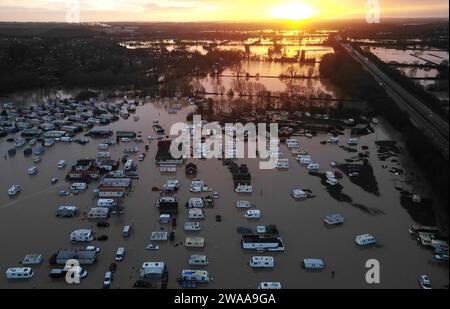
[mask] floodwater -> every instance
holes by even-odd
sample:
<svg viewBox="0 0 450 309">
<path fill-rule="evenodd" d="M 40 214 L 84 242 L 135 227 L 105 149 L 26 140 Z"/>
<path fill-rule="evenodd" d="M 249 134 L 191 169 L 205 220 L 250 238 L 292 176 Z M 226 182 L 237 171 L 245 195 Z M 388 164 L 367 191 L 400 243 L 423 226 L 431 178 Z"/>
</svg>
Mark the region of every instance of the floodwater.
<svg viewBox="0 0 450 309">
<path fill-rule="evenodd" d="M 392 62 L 396 62 L 404 64 L 440 64 L 444 61 L 446 61 L 448 66 L 449 54 L 447 51 L 433 50 L 432 51 L 426 50 L 418 51 L 420 50 L 403 50 L 390 48 L 380 47 L 370 47 L 370 52 L 375 55 L 383 61 L 387 63 Z"/>
<path fill-rule="evenodd" d="M 376 133 L 361 138 L 361 145 L 369 145 L 370 159 L 379 187 L 379 196 L 364 191 L 345 176 L 340 182 L 344 188 L 343 192 L 351 197 L 353 202 L 381 211 L 371 215 L 350 204 L 336 201 L 328 193 L 318 177 L 310 176 L 304 167 L 299 166 L 283 144 L 282 150 L 291 163 L 288 171 L 260 170 L 256 159 L 241 159 L 237 162 L 248 164 L 252 175 L 253 194 L 234 194 L 231 173 L 219 160 L 188 160 L 198 164 L 198 177 L 221 195 L 212 209 L 206 209 L 206 219 L 201 222 L 203 230 L 192 234 L 206 237 L 205 249 L 188 249 L 181 245 L 187 235 L 182 227 L 187 218 L 183 205 L 187 199 L 196 195 L 189 192 L 189 180 L 184 174 L 184 168 L 180 166 L 175 174 L 161 174 L 154 161 L 157 145 L 152 141 L 145 161 L 138 163 L 139 180 L 134 182 L 132 191 L 123 201 L 124 215 L 110 217 L 110 228 L 97 228 L 94 221 L 89 221 L 82 215 L 68 219 L 59 219 L 54 216 L 57 205 L 72 204 L 80 207 L 82 213 L 87 212 L 94 204 L 92 190 L 98 184 L 92 183 L 87 191 L 77 196 L 59 197 L 58 191 L 69 188 L 63 180 L 68 170 L 57 170 L 57 160 L 65 159 L 69 166 L 79 158 L 96 157 L 98 140 L 93 139 L 86 145 L 57 143 L 42 156 L 38 174 L 32 177 L 27 175 L 27 170 L 32 164 L 32 157 L 25 158 L 20 150 L 14 158 L 0 159 L 0 242 L 2 249 L 0 260 L 0 288 L 101 288 L 104 273 L 113 261 L 118 246 L 126 247 L 125 261 L 118 262 L 112 288 L 130 288 L 138 277 L 138 270 L 144 261 L 164 261 L 167 265 L 169 276 L 168 288 L 175 288 L 182 269 L 190 268 L 187 263 L 189 255 L 204 253 L 212 263 L 205 267 L 197 267 L 207 269 L 214 280 L 200 287 L 215 288 L 256 288 L 261 281 L 280 281 L 285 288 L 418 288 L 417 276 L 428 273 L 436 289 L 448 284 L 448 264 L 440 264 L 433 260 L 431 251 L 420 247 L 408 233 L 408 228 L 415 223 L 408 213 L 400 204 L 400 194 L 393 186 L 400 186 L 433 197 L 429 188 L 406 155 L 399 158 L 407 171 L 406 176 L 395 176 L 382 168 L 376 154 L 374 142 L 378 140 L 399 139 L 399 135 L 382 122 L 376 126 Z M 99 235 L 106 234 L 110 238 L 104 242 L 96 241 L 91 244 L 101 248 L 97 263 L 85 267 L 89 274 L 79 285 L 68 285 L 62 280 L 49 279 L 48 258 L 59 249 L 82 248 L 82 245 L 71 245 L 68 234 L 78 228 L 91 228 Z M 176 178 L 181 181 L 181 187 L 176 196 L 180 203 L 174 242 L 161 242 L 159 251 L 146 251 L 151 232 L 162 229 L 170 231 L 170 226 L 158 224 L 159 213 L 154 204 L 159 194 L 150 190 L 154 186 L 162 186 L 166 180 Z M 188 112 L 194 108 L 186 104 L 178 114 L 168 114 L 165 106 L 169 101 L 152 101 L 137 109 L 140 119 L 137 123 L 132 118 L 111 124 L 110 129 L 141 131 L 143 137 L 154 134 L 151 121 L 158 118 L 167 132 L 172 123 L 184 120 Z M 261 224 L 276 224 L 287 248 L 284 253 L 260 253 L 242 250 L 236 227 L 243 226 L 254 228 Z M 330 169 L 329 162 L 333 160 L 341 162 L 352 155 L 335 145 L 320 145 L 327 136 L 319 135 L 311 139 L 299 137 L 301 148 L 309 152 L 321 166 L 323 172 Z M 17 266 L 27 253 L 41 253 L 45 258 L 44 263 L 35 267 L 36 273 L 32 280 L 8 282 L 4 274 L 8 267 Z M 365 264 L 368 259 L 378 259 L 381 265 L 381 284 L 370 285 L 365 282 Z M 263 212 L 259 221 L 249 221 L 243 217 L 243 211 L 236 208 L 235 204 L 238 199 L 247 199 Z M 254 270 L 247 264 L 253 255 L 274 255 L 275 269 Z M 361 249 L 354 244 L 354 236 L 370 232 L 377 238 L 379 246 Z M 301 268 L 303 258 L 322 258 L 327 268 L 320 272 L 308 272 Z M 290 190 L 297 187 L 312 190 L 316 197 L 302 202 L 294 201 L 290 196 Z M 332 213 L 341 213 L 347 221 L 340 227 L 328 228 L 323 224 L 323 217 Z M 22 191 L 16 198 L 10 199 L 6 192 L 9 186 L 16 183 L 22 185 Z M 123 148 L 132 144 L 121 143 L 110 147 L 113 159 L 121 157 Z M 134 233 L 126 240 L 120 235 L 124 224 L 134 224 Z M 4 138 L 0 140 L 0 153 L 5 153 L 11 146 Z M 58 177 L 61 181 L 53 187 L 49 183 L 52 177 Z M 222 215 L 222 222 L 215 222 L 215 215 Z M 340 138 L 343 145 L 349 132 Z M 436 201 L 432 207 L 438 210 L 440 206 Z M 144 153 L 144 143 L 137 144 Z M 331 277 L 332 269 L 336 275 Z"/>
<path fill-rule="evenodd" d="M 253 91 L 253 95 L 258 89 L 262 89 L 273 92 L 282 92 L 293 87 L 298 87 L 302 88 L 313 96 L 317 96 L 320 92 L 336 97 L 336 89 L 325 79 L 317 78 L 319 75 L 319 63 L 310 65 L 305 65 L 267 61 L 250 61 L 242 62 L 241 78 L 237 79 L 235 70 L 231 68 L 226 69 L 219 77 L 204 77 L 192 82 L 195 90 L 203 90 L 207 93 L 221 93 L 225 94 L 230 90 L 237 94 L 243 92 Z M 279 78 L 280 73 L 289 76 L 289 70 L 293 70 L 297 76 L 309 76 L 314 78 Z M 247 73 L 252 77 L 249 78 L 244 77 Z"/>
</svg>

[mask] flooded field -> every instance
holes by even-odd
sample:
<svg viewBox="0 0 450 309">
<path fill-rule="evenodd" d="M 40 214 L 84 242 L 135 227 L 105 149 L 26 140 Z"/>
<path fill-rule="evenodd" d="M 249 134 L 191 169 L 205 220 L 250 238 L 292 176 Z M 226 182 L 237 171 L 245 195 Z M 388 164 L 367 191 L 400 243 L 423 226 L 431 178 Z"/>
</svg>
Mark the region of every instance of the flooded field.
<svg viewBox="0 0 450 309">
<path fill-rule="evenodd" d="M 221 160 L 187 160 L 198 165 L 198 178 L 204 180 L 219 196 L 213 209 L 206 209 L 206 219 L 201 221 L 202 231 L 192 233 L 183 232 L 183 223 L 189 221 L 183 205 L 190 197 L 199 196 L 189 192 L 190 179 L 185 176 L 184 166 L 179 166 L 176 173 L 161 173 L 154 160 L 157 149 L 156 141 L 151 142 L 145 160 L 137 163 L 138 180 L 133 180 L 133 190 L 123 199 L 124 215 L 111 215 L 109 228 L 99 228 L 84 216 L 95 203 L 92 191 L 99 183 L 91 183 L 87 191 L 78 195 L 58 196 L 59 191 L 68 189 L 69 184 L 64 181 L 68 169 L 59 170 L 56 163 L 63 158 L 69 166 L 81 158 L 95 157 L 98 151 L 97 146 L 102 140 L 91 139 L 87 145 L 72 143 L 57 143 L 47 150 L 38 164 L 39 172 L 34 176 L 27 175 L 27 170 L 32 164 L 32 157 L 25 157 L 20 150 L 15 157 L 2 157 L 13 145 L 4 138 L 0 138 L 0 242 L 3 248 L 0 260 L 0 288 L 101 288 L 104 274 L 112 262 L 118 247 L 126 247 L 125 259 L 118 263 L 111 288 L 130 288 L 139 277 L 139 269 L 145 261 L 165 261 L 169 273 L 168 288 L 178 288 L 177 279 L 182 269 L 191 268 L 206 269 L 214 280 L 199 287 L 216 288 L 256 288 L 261 281 L 279 281 L 284 288 L 419 288 L 417 276 L 427 273 L 436 289 L 448 284 L 448 264 L 440 263 L 433 259 L 432 251 L 419 246 L 408 230 L 412 224 L 436 224 L 447 230 L 448 221 L 439 216 L 442 208 L 406 153 L 394 160 L 380 161 L 377 155 L 375 141 L 401 140 L 400 134 L 381 121 L 375 127 L 375 133 L 361 137 L 358 151 L 366 145 L 370 154 L 367 158 L 377 183 L 377 192 L 366 190 L 346 175 L 339 181 L 342 188 L 341 193 L 350 198 L 340 201 L 321 183 L 321 178 L 309 174 L 305 168 L 299 165 L 285 145 L 280 148 L 291 165 L 287 171 L 258 169 L 259 159 L 240 159 L 236 162 L 248 164 L 252 176 L 253 194 L 239 194 L 234 192 L 231 174 Z M 68 286 L 63 279 L 50 279 L 48 258 L 59 249 L 80 248 L 85 246 L 70 244 L 69 233 L 80 228 L 90 228 L 100 235 L 107 235 L 110 239 L 91 243 L 101 249 L 96 263 L 85 267 L 89 275 L 78 285 Z M 144 153 L 147 135 L 155 135 L 151 121 L 158 118 L 166 133 L 174 122 L 185 121 L 187 114 L 195 109 L 184 101 L 182 110 L 175 114 L 169 113 L 166 107 L 170 100 L 149 100 L 136 108 L 139 121 L 121 119 L 106 127 L 115 130 L 131 130 L 142 135 L 144 143 L 119 143 L 109 147 L 113 159 L 119 159 L 123 154 L 123 148 L 135 145 Z M 153 186 L 162 186 L 168 179 L 178 179 L 182 185 L 175 195 L 180 203 L 174 241 L 161 241 L 159 251 L 146 251 L 151 232 L 160 230 L 171 231 L 171 226 L 158 223 L 159 212 L 154 204 L 160 193 L 151 191 Z M 282 253 L 260 253 L 242 250 L 240 243 L 241 237 L 236 230 L 239 225 L 255 230 L 257 225 L 276 224 L 287 249 Z M 330 137 L 324 133 L 311 138 L 297 136 L 302 150 L 307 151 L 321 167 L 320 172 L 331 170 L 330 161 L 342 164 L 356 155 L 343 146 L 320 143 Z M 35 268 L 36 274 L 31 280 L 16 282 L 7 281 L 4 274 L 8 267 L 17 266 L 27 253 L 41 253 L 45 261 Z M 420 216 L 414 215 L 414 209 L 405 209 L 400 202 L 401 194 L 395 187 L 419 193 L 433 200 Z M 365 264 L 368 259 L 379 259 L 381 266 L 381 285 L 368 285 L 365 280 Z M 235 206 L 237 200 L 250 200 L 262 213 L 262 218 L 255 221 L 244 219 L 244 212 Z M 253 270 L 248 264 L 251 257 L 257 255 L 275 256 L 274 269 Z M 60 219 L 55 217 L 55 209 L 61 205 L 77 205 L 82 213 L 74 218 Z M 303 258 L 321 258 L 325 263 L 325 270 L 318 272 L 308 272 L 301 268 Z M 370 233 L 377 238 L 377 246 L 363 249 L 354 244 L 355 235 Z M 205 236 L 205 249 L 189 249 L 182 245 L 188 235 Z M 323 221 L 324 216 L 340 212 L 345 218 L 345 224 L 335 228 L 328 228 Z M 188 267 L 188 257 L 192 254 L 206 254 L 211 263 L 206 267 Z M 296 202 L 289 194 L 293 188 L 310 189 L 316 198 Z M 22 192 L 14 198 L 8 198 L 7 189 L 14 183 L 22 185 Z M 123 238 L 121 233 L 124 224 L 132 224 L 135 228 L 130 238 Z M 340 138 L 340 145 L 345 146 L 350 133 L 347 128 Z M 405 169 L 405 174 L 397 176 L 389 171 L 393 167 Z M 51 185 L 49 180 L 56 177 L 61 180 L 55 185 Z M 216 222 L 215 215 L 221 215 L 221 222 Z M 137 154 L 132 157 L 137 162 Z"/>
<path fill-rule="evenodd" d="M 282 92 L 292 87 L 302 87 L 312 93 L 317 93 L 322 92 L 336 97 L 336 90 L 324 79 L 317 78 L 319 75 L 319 64 L 305 65 L 263 61 L 244 61 L 242 68 L 243 75 L 250 74 L 250 79 L 243 76 L 237 80 L 235 71 L 231 68 L 227 69 L 219 77 L 205 77 L 193 81 L 194 89 L 199 89 L 203 90 L 207 93 L 227 93 L 230 89 L 236 93 L 241 93 L 243 87 L 246 88 L 253 86 L 253 92 L 263 89 L 273 92 Z M 311 77 L 313 78 L 279 78 L 280 74 L 288 74 L 291 70 L 299 76 Z"/>
<path fill-rule="evenodd" d="M 394 63 L 396 62 L 402 64 L 439 64 L 446 60 L 448 64 L 449 56 L 448 51 L 440 51 L 436 50 L 430 51 L 425 50 L 421 51 L 417 50 L 403 50 L 381 47 L 370 47 L 370 52 L 371 52 L 378 57 L 383 61 L 387 63 Z"/>
</svg>

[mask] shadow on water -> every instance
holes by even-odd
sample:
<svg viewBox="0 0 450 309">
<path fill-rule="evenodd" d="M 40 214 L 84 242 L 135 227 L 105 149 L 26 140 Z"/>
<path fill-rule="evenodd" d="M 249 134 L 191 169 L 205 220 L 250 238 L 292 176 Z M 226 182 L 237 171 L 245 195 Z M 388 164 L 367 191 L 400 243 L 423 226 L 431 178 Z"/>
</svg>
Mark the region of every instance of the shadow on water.
<svg viewBox="0 0 450 309">
<path fill-rule="evenodd" d="M 342 192 L 344 188 L 341 184 L 337 184 L 333 186 L 328 184 L 326 181 L 327 179 L 326 174 L 317 172 L 310 172 L 309 175 L 319 177 L 321 180 L 321 184 L 324 185 L 327 191 L 332 198 L 340 202 L 347 203 L 367 214 L 374 215 L 386 214 L 382 210 L 375 208 L 366 206 L 358 203 L 354 203 L 352 198 L 348 195 Z"/>
</svg>

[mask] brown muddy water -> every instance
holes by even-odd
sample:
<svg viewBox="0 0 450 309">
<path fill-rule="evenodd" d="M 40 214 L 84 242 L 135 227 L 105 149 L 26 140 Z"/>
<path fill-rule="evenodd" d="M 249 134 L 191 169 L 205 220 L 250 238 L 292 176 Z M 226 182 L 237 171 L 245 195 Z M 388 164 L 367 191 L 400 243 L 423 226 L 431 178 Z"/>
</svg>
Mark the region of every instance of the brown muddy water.
<svg viewBox="0 0 450 309">
<path fill-rule="evenodd" d="M 349 203 L 338 202 L 329 195 L 319 178 L 309 175 L 304 167 L 299 166 L 284 144 L 281 150 L 290 161 L 289 171 L 258 170 L 259 159 L 241 159 L 237 162 L 248 164 L 252 175 L 253 193 L 248 195 L 234 193 L 231 172 L 218 160 L 189 160 L 198 164 L 198 177 L 221 195 L 213 208 L 205 210 L 207 217 L 201 223 L 203 230 L 195 235 L 206 237 L 205 249 L 188 249 L 179 244 L 185 240 L 186 234 L 183 230 L 183 224 L 187 219 L 187 213 L 183 206 L 187 199 L 196 195 L 189 192 L 190 181 L 184 174 L 184 167 L 179 167 L 176 174 L 161 174 L 154 161 L 157 145 L 153 141 L 145 160 L 138 163 L 139 180 L 134 182 L 132 191 L 124 200 L 125 213 L 120 216 L 111 216 L 109 228 L 97 228 L 94 221 L 89 221 L 81 215 L 71 219 L 59 219 L 54 216 L 57 205 L 70 204 L 78 206 L 83 214 L 94 205 L 92 190 L 98 185 L 92 182 L 87 191 L 77 196 L 59 197 L 58 191 L 68 189 L 68 184 L 63 180 L 68 170 L 57 170 L 57 162 L 64 158 L 70 167 L 78 158 L 95 157 L 99 140 L 92 139 L 88 145 L 57 143 L 42 156 L 38 174 L 32 177 L 27 175 L 27 170 L 32 164 L 32 157 L 25 158 L 20 150 L 14 158 L 0 159 L 0 288 L 101 288 L 104 274 L 113 261 L 117 247 L 126 247 L 125 259 L 118 265 L 111 288 L 130 288 L 138 278 L 138 271 L 144 261 L 165 261 L 169 272 L 168 288 L 179 288 L 176 280 L 182 269 L 188 268 L 188 257 L 192 254 L 206 254 L 211 263 L 205 268 L 215 280 L 199 287 L 212 288 L 256 288 L 261 281 L 280 281 L 285 288 L 419 288 L 417 277 L 427 273 L 436 289 L 448 284 L 448 264 L 436 263 L 430 250 L 419 247 L 416 242 L 408 233 L 408 228 L 416 223 L 400 203 L 400 193 L 393 186 L 400 186 L 433 198 L 431 191 L 406 155 L 400 157 L 401 165 L 408 168 L 404 176 L 395 176 L 381 166 L 386 163 L 378 160 L 374 141 L 400 138 L 398 134 L 381 121 L 376 127 L 376 133 L 361 138 L 361 145 L 369 146 L 370 155 L 369 159 L 379 186 L 379 196 L 364 191 L 345 176 L 340 182 L 344 193 L 353 199 L 353 204 L 359 204 L 376 211 L 366 212 L 363 207 L 356 207 Z M 72 245 L 69 239 L 70 232 L 80 228 L 92 228 L 98 235 L 105 234 L 110 238 L 106 242 L 95 241 L 91 244 L 101 248 L 97 263 L 85 267 L 89 274 L 79 285 L 67 285 L 63 279 L 50 280 L 48 258 L 59 249 L 82 248 L 84 245 Z M 148 251 L 144 248 L 150 241 L 150 232 L 162 229 L 169 231 L 171 226 L 158 224 L 159 213 L 153 204 L 160 193 L 150 191 L 153 186 L 162 186 L 166 180 L 178 178 L 182 186 L 176 196 L 180 203 L 174 242 L 161 242 L 159 251 Z M 111 129 L 141 131 L 143 137 L 154 134 L 151 121 L 158 118 L 167 132 L 172 123 L 183 120 L 194 107 L 186 106 L 176 114 L 168 114 L 162 103 L 154 101 L 138 108 L 139 121 L 121 120 L 110 125 Z M 284 253 L 258 253 L 241 249 L 240 236 L 235 229 L 239 226 L 252 227 L 276 223 L 287 249 Z M 331 170 L 330 161 L 342 162 L 353 155 L 335 145 L 320 145 L 328 137 L 324 134 L 313 138 L 298 137 L 302 149 L 308 151 L 321 166 L 321 171 Z M 46 260 L 35 268 L 36 274 L 30 281 L 7 281 L 5 272 L 8 267 L 17 266 L 27 253 L 41 253 Z M 381 265 L 381 284 L 370 285 L 365 282 L 365 264 L 368 259 L 378 259 Z M 256 222 L 245 219 L 243 211 L 236 208 L 235 204 L 238 199 L 248 199 L 262 211 L 262 218 Z M 275 269 L 254 270 L 247 264 L 253 255 L 272 255 L 275 259 Z M 377 238 L 378 246 L 361 249 L 355 245 L 354 236 L 370 232 Z M 308 272 L 301 268 L 303 258 L 322 258 L 326 266 L 322 272 Z M 332 213 L 342 213 L 347 221 L 337 228 L 326 228 L 322 217 Z M 289 191 L 296 187 L 312 190 L 316 197 L 302 202 L 293 201 Z M 122 143 L 108 148 L 115 159 L 121 158 L 123 149 L 133 144 Z M 7 189 L 16 182 L 22 186 L 22 191 L 15 199 L 8 198 Z M 134 224 L 134 232 L 130 238 L 124 239 L 121 234 L 124 224 Z M 0 139 L 0 153 L 4 154 L 12 145 Z M 49 180 L 57 176 L 61 181 L 52 187 Z M 350 132 L 346 131 L 346 136 L 341 136 L 341 144 L 345 143 Z M 215 215 L 222 215 L 222 222 L 215 222 Z M 140 152 L 144 152 L 144 143 L 139 143 Z M 448 225 L 447 221 L 437 220 L 439 224 Z M 435 201 L 433 207 L 439 210 L 440 205 Z M 336 278 L 330 277 L 334 269 Z"/>
</svg>

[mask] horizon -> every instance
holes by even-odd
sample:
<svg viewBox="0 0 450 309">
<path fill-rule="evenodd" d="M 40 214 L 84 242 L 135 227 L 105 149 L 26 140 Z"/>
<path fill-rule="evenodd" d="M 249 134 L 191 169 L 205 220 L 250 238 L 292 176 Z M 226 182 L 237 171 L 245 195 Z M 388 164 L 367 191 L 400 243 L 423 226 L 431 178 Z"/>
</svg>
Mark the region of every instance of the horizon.
<svg viewBox="0 0 450 309">
<path fill-rule="evenodd" d="M 294 23 L 298 24 L 334 21 L 363 20 L 368 12 L 367 3 L 377 3 L 380 7 L 380 16 L 382 20 L 399 19 L 449 19 L 449 1 L 439 0 L 427 1 L 427 3 L 417 0 L 384 0 L 379 2 L 375 0 L 345 0 L 341 1 L 325 0 L 318 1 L 306 0 L 272 0 L 248 1 L 241 3 L 236 0 L 225 1 L 217 0 L 178 0 L 174 1 L 160 0 L 96 0 L 92 1 L 80 0 L 34 0 L 30 1 L 18 0 L 0 0 L 0 22 L 72 22 L 74 17 L 82 23 L 121 22 L 147 22 L 151 23 L 166 22 L 189 22 L 193 23 L 204 22 L 249 22 L 256 23 L 273 22 Z"/>
</svg>

